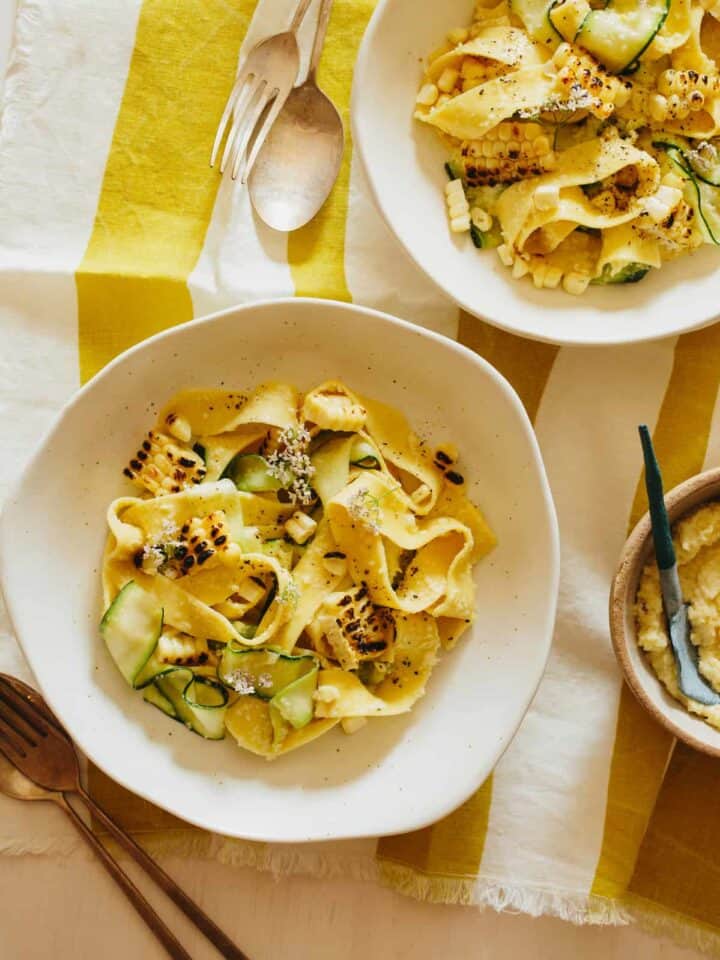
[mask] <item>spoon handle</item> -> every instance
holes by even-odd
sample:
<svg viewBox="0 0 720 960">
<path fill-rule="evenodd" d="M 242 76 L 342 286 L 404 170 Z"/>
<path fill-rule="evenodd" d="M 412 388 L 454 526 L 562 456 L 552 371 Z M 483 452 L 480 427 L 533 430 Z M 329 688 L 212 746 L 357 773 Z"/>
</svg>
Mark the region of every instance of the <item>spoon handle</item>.
<svg viewBox="0 0 720 960">
<path fill-rule="evenodd" d="M 88 808 L 123 848 L 216 948 L 226 960 L 250 960 L 211 919 L 145 851 L 125 832 L 110 817 L 82 788 L 78 787 L 77 792 Z"/>
<path fill-rule="evenodd" d="M 308 10 L 312 0 L 300 0 L 300 1 L 293 17 L 289 32 L 296 33 L 300 27 Z"/>
<path fill-rule="evenodd" d="M 191 956 L 184 948 L 142 894 L 105 847 L 62 794 L 55 794 L 51 798 L 70 818 L 81 835 L 96 854 L 107 871 L 122 890 L 132 905 L 173 960 L 192 960 Z"/>
<path fill-rule="evenodd" d="M 321 0 L 321 4 L 317 23 L 315 36 L 306 80 L 314 81 L 322 50 L 325 41 L 333 0 Z"/>
</svg>

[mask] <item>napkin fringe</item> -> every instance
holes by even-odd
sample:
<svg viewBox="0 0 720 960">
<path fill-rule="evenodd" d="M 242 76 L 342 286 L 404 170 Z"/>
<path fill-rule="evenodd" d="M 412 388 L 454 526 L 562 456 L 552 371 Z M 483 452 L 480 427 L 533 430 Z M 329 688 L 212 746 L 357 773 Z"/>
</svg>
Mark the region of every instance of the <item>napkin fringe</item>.
<svg viewBox="0 0 720 960">
<path fill-rule="evenodd" d="M 640 928 L 653 936 L 667 938 L 679 947 L 688 948 L 712 957 L 720 957 L 720 934 L 715 930 L 684 915 L 660 909 L 648 901 L 633 898 L 629 901 L 632 920 Z"/>
<path fill-rule="evenodd" d="M 577 924 L 610 925 L 626 925 L 632 920 L 631 913 L 620 903 L 597 896 L 523 884 L 515 885 L 488 878 L 428 875 L 396 862 L 384 860 L 380 864 L 380 874 L 383 882 L 402 893 L 419 900 L 450 904 L 486 906 L 500 912 L 520 912 L 533 916 L 551 916 Z"/>
</svg>

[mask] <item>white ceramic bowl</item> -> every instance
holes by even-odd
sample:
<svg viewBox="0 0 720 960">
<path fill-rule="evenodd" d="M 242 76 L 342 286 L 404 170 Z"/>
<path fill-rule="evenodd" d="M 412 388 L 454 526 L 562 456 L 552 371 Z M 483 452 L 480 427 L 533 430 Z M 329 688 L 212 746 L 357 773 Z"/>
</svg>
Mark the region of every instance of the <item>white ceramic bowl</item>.
<svg viewBox="0 0 720 960">
<path fill-rule="evenodd" d="M 0 522 L 0 578 L 19 639 L 48 702 L 86 754 L 113 779 L 183 819 L 223 834 L 272 841 L 301 841 L 392 833 L 417 828 L 441 817 L 465 800 L 483 782 L 514 734 L 541 678 L 550 646 L 558 582 L 558 531 L 552 500 L 535 438 L 520 402 L 507 382 L 478 356 L 451 341 L 380 313 L 329 301 L 283 300 L 247 305 L 169 330 L 126 352 L 83 388 L 65 409 L 8 500 Z M 408 716 L 372 721 L 352 738 L 334 730 L 308 747 L 270 764 L 237 748 L 232 741 L 207 743 L 151 708 L 122 681 L 97 634 L 101 607 L 99 572 L 107 504 L 125 488 L 121 467 L 162 404 L 181 387 L 211 385 L 245 388 L 271 378 L 288 379 L 303 389 L 338 375 L 356 389 L 405 410 L 417 430 L 432 440 L 453 439 L 461 446 L 464 473 L 499 537 L 499 548 L 477 569 L 478 617 L 476 625 L 433 674 L 427 695 Z"/>
<path fill-rule="evenodd" d="M 560 290 L 536 290 L 529 280 L 515 281 L 493 251 L 477 251 L 465 234 L 459 238 L 449 232 L 444 195 L 446 152 L 433 129 L 412 119 L 414 103 L 428 53 L 440 45 L 449 29 L 470 23 L 474 0 L 453 0 L 420 4 L 415 0 L 380 0 L 365 34 L 355 72 L 352 108 L 354 139 L 365 166 L 376 203 L 391 229 L 424 272 L 462 307 L 496 325 L 519 334 L 556 343 L 598 345 L 626 343 L 672 335 L 707 324 L 717 316 L 720 293 L 720 253 L 708 246 L 690 257 L 682 257 L 647 275 L 640 283 L 610 287 L 591 287 L 583 297 L 573 297 Z"/>
</svg>

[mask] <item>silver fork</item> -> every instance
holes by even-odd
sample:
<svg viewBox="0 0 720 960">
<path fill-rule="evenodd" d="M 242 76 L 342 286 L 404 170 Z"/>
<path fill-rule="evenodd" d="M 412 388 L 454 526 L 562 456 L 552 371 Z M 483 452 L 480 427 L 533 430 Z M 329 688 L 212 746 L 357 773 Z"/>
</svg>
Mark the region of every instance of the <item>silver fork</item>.
<svg viewBox="0 0 720 960">
<path fill-rule="evenodd" d="M 230 161 L 232 179 L 235 181 L 246 156 L 241 182 L 245 183 L 264 141 L 297 80 L 300 63 L 300 53 L 297 40 L 297 33 L 308 10 L 312 0 L 300 0 L 289 30 L 261 41 L 250 52 L 241 67 L 227 102 L 218 127 L 211 154 L 210 167 L 214 166 L 227 128 L 231 123 L 218 171 L 222 174 Z M 256 131 L 251 149 L 247 153 L 254 130 Z M 258 122 L 267 110 L 259 128 Z"/>
</svg>

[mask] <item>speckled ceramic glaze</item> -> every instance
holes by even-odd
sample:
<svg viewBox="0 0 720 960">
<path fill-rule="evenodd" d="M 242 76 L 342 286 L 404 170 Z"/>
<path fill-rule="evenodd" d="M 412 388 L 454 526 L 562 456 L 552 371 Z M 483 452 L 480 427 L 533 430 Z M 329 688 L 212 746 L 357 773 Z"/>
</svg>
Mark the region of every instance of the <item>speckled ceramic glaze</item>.
<svg viewBox="0 0 720 960">
<path fill-rule="evenodd" d="M 117 782 L 186 820 L 222 834 L 273 841 L 303 841 L 392 833 L 417 828 L 448 813 L 478 788 L 511 740 L 542 675 L 550 645 L 558 583 L 558 535 L 555 514 L 537 444 L 522 405 L 508 383 L 478 356 L 453 342 L 377 312 L 328 301 L 286 300 L 247 305 L 169 330 L 122 355 L 80 391 L 63 412 L 8 500 L 0 523 L 1 576 L 13 623 L 47 700 L 86 754 Z M 470 492 L 485 511 L 499 538 L 499 547 L 476 568 L 478 621 L 452 654 L 443 657 L 430 681 L 428 694 L 409 715 L 372 722 L 351 738 L 337 729 L 299 752 L 269 763 L 238 749 L 231 739 L 207 743 L 146 704 L 123 681 L 100 640 L 97 627 L 102 610 L 99 573 L 107 504 L 130 487 L 122 476 L 123 465 L 154 418 L 156 409 L 182 387 L 211 386 L 244 389 L 273 378 L 294 382 L 302 389 L 332 377 L 405 412 L 418 432 L 430 441 L 453 440 L 459 445 Z"/>
</svg>

